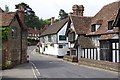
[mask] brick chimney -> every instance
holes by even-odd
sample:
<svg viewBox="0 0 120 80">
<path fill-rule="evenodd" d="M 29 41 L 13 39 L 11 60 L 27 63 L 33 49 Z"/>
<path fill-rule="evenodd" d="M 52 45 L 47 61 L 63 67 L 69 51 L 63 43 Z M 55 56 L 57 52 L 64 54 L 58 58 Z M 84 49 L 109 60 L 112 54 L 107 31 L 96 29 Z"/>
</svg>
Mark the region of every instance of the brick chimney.
<svg viewBox="0 0 120 80">
<path fill-rule="evenodd" d="M 51 24 L 52 26 L 55 21 L 55 17 L 51 17 Z"/>
<path fill-rule="evenodd" d="M 84 8 L 84 6 L 82 5 L 73 5 L 72 9 L 73 11 L 73 15 L 78 16 L 83 16 Z"/>
<path fill-rule="evenodd" d="M 23 24 L 24 22 L 24 10 L 23 6 L 19 4 L 18 6 L 18 10 L 17 11 L 20 19 Z"/>
</svg>

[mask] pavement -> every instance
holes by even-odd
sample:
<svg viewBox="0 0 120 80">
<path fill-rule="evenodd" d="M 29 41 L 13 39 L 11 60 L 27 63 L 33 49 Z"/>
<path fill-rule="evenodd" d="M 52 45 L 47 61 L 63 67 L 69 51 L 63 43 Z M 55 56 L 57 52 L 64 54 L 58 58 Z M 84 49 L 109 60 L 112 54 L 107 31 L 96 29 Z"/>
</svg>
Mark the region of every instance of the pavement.
<svg viewBox="0 0 120 80">
<path fill-rule="evenodd" d="M 17 80 L 15 79 L 20 80 L 29 80 L 27 79 L 32 80 L 36 80 L 34 73 L 34 71 L 33 67 L 31 63 L 24 63 L 26 64 L 21 64 L 17 66 L 12 69 L 2 70 L 2 80 L 11 80 L 9 79 L 13 80 Z"/>
</svg>

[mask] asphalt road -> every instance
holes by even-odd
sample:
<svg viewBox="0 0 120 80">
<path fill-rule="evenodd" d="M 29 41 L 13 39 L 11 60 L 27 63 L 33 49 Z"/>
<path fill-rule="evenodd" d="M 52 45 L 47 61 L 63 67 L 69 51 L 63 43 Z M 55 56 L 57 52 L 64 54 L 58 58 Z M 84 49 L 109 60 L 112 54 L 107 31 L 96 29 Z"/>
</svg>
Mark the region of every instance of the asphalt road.
<svg viewBox="0 0 120 80">
<path fill-rule="evenodd" d="M 118 78 L 118 73 L 116 72 L 114 72 L 102 69 L 90 67 L 89 66 L 79 65 L 75 63 L 72 63 L 64 61 L 61 59 L 59 59 L 54 56 L 42 55 L 38 53 L 36 53 L 34 49 L 37 47 L 34 46 L 30 46 L 32 47 L 28 47 L 28 52 L 30 57 L 29 60 L 30 58 L 30 63 L 33 64 L 35 72 L 34 70 L 34 72 L 36 75 L 36 77 L 41 78 Z"/>
</svg>

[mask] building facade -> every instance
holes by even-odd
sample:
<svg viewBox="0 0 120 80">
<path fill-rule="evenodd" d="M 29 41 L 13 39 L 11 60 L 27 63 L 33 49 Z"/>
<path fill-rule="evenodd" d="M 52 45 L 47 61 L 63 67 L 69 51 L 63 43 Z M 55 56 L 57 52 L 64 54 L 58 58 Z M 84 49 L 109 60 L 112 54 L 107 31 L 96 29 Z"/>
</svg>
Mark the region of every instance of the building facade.
<svg viewBox="0 0 120 80">
<path fill-rule="evenodd" d="M 119 5 L 120 1 L 117 1 L 110 4 L 104 6 L 95 16 L 91 17 L 87 17 L 83 15 L 84 7 L 81 5 L 73 5 L 73 13 L 69 16 L 69 20 L 67 29 L 66 34 L 68 38 L 70 51 L 70 54 L 73 55 L 77 56 L 78 60 L 80 60 L 80 58 L 84 58 L 90 60 L 88 59 L 96 60 L 107 61 L 116 63 L 119 62 L 119 41 L 118 32 L 118 28 L 112 27 L 113 23 L 114 20 L 117 15 L 119 9 Z M 107 14 L 108 13 L 110 14 Z"/>
<path fill-rule="evenodd" d="M 41 32 L 40 39 L 40 45 L 41 43 L 40 48 L 40 52 L 45 54 L 54 55 L 59 57 L 63 57 L 67 52 L 68 48 L 67 37 L 66 39 L 65 34 L 67 26 L 67 20 L 69 19 L 64 19 L 59 22 L 53 23 L 42 33 Z M 52 19 L 51 21 L 53 22 Z"/>
<path fill-rule="evenodd" d="M 2 48 L 2 53 L 3 63 L 3 67 L 12 67 L 18 64 L 24 63 L 27 62 L 27 29 L 24 23 L 25 22 L 20 20 L 22 20 L 21 17 L 22 17 L 21 14 L 24 15 L 24 13 L 21 9 L 17 9 L 19 10 L 15 12 L 6 12 L 0 13 L 0 14 L 2 17 L 2 23 L 1 21 L 2 27 L 1 26 L 2 30 L 7 29 L 7 34 L 6 32 L 7 37 L 5 41 L 3 38 L 2 45 L 3 43 Z"/>
</svg>

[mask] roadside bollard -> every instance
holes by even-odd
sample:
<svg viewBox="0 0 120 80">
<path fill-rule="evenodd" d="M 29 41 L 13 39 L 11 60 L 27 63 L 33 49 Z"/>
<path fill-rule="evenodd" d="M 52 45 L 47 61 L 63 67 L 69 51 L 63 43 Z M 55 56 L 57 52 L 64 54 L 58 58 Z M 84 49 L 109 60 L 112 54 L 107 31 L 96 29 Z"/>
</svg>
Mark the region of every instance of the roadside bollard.
<svg viewBox="0 0 120 80">
<path fill-rule="evenodd" d="M 29 58 L 28 60 L 29 56 L 28 54 L 27 57 L 27 63 L 29 63 Z"/>
</svg>

